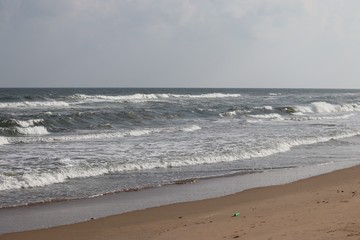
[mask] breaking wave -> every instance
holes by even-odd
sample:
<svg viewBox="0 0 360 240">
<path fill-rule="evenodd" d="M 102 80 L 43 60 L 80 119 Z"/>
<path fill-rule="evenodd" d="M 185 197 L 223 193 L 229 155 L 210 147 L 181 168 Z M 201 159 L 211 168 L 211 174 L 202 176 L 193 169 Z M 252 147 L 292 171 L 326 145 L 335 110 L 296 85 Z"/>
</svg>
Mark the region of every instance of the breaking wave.
<svg viewBox="0 0 360 240">
<path fill-rule="evenodd" d="M 321 116 L 323 117 L 317 116 L 295 116 L 290 118 L 290 120 L 297 121 L 301 121 L 318 120 L 330 120 L 343 119 L 347 119 L 355 115 L 356 114 L 345 114 L 347 115 L 333 116 Z"/>
<path fill-rule="evenodd" d="M 345 112 L 349 112 L 360 111 L 360 105 L 355 103 L 351 104 L 332 104 L 325 102 L 314 102 L 307 106 L 296 106 L 295 108 L 295 112 L 308 113 L 328 113 Z"/>
<path fill-rule="evenodd" d="M 34 126 L 32 127 L 16 127 L 16 131 L 20 134 L 25 135 L 43 135 L 50 134 L 44 126 Z"/>
<path fill-rule="evenodd" d="M 8 102 L 0 103 L 0 108 L 39 108 L 43 107 L 47 108 L 60 107 L 66 107 L 70 106 L 69 103 L 68 103 L 61 101 L 41 101 L 33 102 L 29 101 L 26 101 L 22 102 Z"/>
<path fill-rule="evenodd" d="M 41 187 L 44 186 L 63 182 L 78 178 L 84 178 L 98 176 L 112 173 L 160 168 L 166 168 L 205 164 L 243 160 L 247 159 L 264 157 L 279 153 L 288 151 L 295 147 L 303 145 L 309 145 L 359 135 L 359 133 L 349 133 L 331 136 L 305 139 L 296 139 L 273 143 L 272 148 L 247 149 L 243 149 L 227 154 L 217 154 L 217 153 L 198 156 L 191 156 L 168 160 L 163 160 L 159 159 L 144 163 L 128 163 L 117 165 L 101 165 L 95 166 L 89 163 L 72 161 L 71 159 L 64 159 L 61 161 L 63 165 L 62 167 L 52 172 L 11 173 L 0 173 L 0 190 L 7 190 L 23 188 Z"/>
<path fill-rule="evenodd" d="M 226 117 L 232 117 L 236 116 L 243 111 L 239 110 L 235 110 L 233 111 L 229 111 L 222 113 L 219 114 L 219 116 L 223 118 Z"/>
<path fill-rule="evenodd" d="M 2 119 L 4 120 L 0 120 L 0 129 L 3 134 L 8 135 L 42 135 L 49 134 L 49 133 L 46 128 L 42 125 L 44 120 L 42 119 L 19 120 L 16 119 Z"/>
<path fill-rule="evenodd" d="M 187 99 L 199 99 L 204 98 L 202 99 L 219 98 L 236 98 L 242 96 L 239 94 L 230 94 L 216 93 L 212 93 L 196 95 L 190 95 L 168 94 L 143 94 L 137 93 L 139 94 L 111 96 L 107 95 L 95 95 L 77 94 L 70 96 L 70 99 L 81 100 L 92 102 L 113 102 L 111 101 L 118 102 L 140 102 L 156 100 L 173 99 L 180 99 L 178 98 Z"/>
<path fill-rule="evenodd" d="M 260 115 L 262 114 L 256 115 L 249 115 L 250 117 L 255 118 L 262 119 L 277 120 L 284 120 L 284 119 L 280 114 L 274 113 L 270 113 L 272 114 L 264 114 Z"/>
<path fill-rule="evenodd" d="M 199 130 L 201 130 L 201 127 L 196 125 L 191 125 L 193 126 L 186 127 L 182 129 L 181 130 L 185 132 L 191 132 Z"/>
<path fill-rule="evenodd" d="M 107 139 L 115 138 L 132 137 L 137 137 L 160 133 L 177 132 L 181 131 L 184 132 L 191 132 L 196 131 L 201 129 L 201 127 L 196 125 L 193 125 L 185 127 L 159 128 L 154 128 L 133 130 L 117 132 L 107 132 L 91 134 L 91 133 L 78 134 L 66 135 L 53 135 L 38 137 L 16 138 L 8 138 L 6 143 L 33 143 L 40 142 L 44 143 L 59 142 L 71 142 L 92 140 Z M 23 128 L 21 134 L 31 135 L 32 134 L 36 134 L 40 135 L 48 133 L 45 128 L 35 127 L 28 128 Z"/>
</svg>

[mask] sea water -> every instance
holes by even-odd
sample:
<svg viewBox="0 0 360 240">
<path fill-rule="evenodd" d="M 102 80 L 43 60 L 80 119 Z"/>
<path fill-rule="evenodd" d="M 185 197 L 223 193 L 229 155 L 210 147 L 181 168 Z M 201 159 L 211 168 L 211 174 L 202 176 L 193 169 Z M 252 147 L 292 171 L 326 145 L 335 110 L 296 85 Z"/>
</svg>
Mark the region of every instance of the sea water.
<svg viewBox="0 0 360 240">
<path fill-rule="evenodd" d="M 272 169 L 294 169 L 306 166 L 346 166 L 360 163 L 358 156 L 360 127 L 360 90 L 273 89 L 68 89 L 0 89 L 0 208 L 45 202 L 92 197 L 112 193 L 139 190 L 192 181 L 198 179 L 267 172 Z"/>
</svg>

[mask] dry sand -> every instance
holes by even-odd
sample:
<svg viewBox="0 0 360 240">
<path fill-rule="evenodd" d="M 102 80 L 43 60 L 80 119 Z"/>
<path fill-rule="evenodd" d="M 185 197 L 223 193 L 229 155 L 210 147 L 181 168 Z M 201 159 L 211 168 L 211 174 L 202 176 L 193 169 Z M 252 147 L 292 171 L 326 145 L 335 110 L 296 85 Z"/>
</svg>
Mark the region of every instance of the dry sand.
<svg viewBox="0 0 360 240">
<path fill-rule="evenodd" d="M 212 199 L 171 205 L 123 214 L 71 225 L 33 231 L 0 235 L 0 239 L 22 240 L 31 239 L 37 240 L 46 239 L 72 239 L 101 240 L 122 239 L 126 240 L 157 239 L 263 239 L 360 239 L 360 166 L 355 167 L 298 181 L 290 184 L 252 189 L 233 195 Z M 235 212 L 240 212 L 240 216 L 232 217 Z"/>
</svg>

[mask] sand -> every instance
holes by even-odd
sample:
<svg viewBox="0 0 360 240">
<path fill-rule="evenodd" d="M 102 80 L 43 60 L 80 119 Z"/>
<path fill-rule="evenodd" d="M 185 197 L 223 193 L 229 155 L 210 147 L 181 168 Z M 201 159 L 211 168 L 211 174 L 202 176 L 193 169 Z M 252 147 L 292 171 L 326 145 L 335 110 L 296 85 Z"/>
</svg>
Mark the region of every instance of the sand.
<svg viewBox="0 0 360 240">
<path fill-rule="evenodd" d="M 88 240 L 115 239 L 137 240 L 148 239 L 267 239 L 360 239 L 360 166 L 357 166 L 284 185 L 258 188 L 223 197 L 192 202 L 176 204 L 132 212 L 70 225 L 18 233 L 13 233 L 0 235 L 0 240 L 33 239 L 84 239 Z M 233 217 L 233 214 L 239 212 L 239 216 Z"/>
</svg>

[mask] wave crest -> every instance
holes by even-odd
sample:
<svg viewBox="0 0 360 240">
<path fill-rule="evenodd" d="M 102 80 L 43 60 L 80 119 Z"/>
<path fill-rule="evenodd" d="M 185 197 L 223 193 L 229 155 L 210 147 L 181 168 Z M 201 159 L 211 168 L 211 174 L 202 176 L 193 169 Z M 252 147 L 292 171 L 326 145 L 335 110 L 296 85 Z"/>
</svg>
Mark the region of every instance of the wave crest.
<svg viewBox="0 0 360 240">
<path fill-rule="evenodd" d="M 43 135 L 50 134 L 44 126 L 34 126 L 32 127 L 16 127 L 16 131 L 20 134 L 25 135 Z"/>
<path fill-rule="evenodd" d="M 43 124 L 44 119 L 40 119 L 20 120 L 15 119 L 5 119 L 0 121 L 0 130 L 6 135 L 15 135 L 19 134 L 24 135 L 42 135 L 49 134 L 49 133 L 45 127 L 40 124 Z"/>
<path fill-rule="evenodd" d="M 325 102 L 314 102 L 307 106 L 297 106 L 294 108 L 298 111 L 296 112 L 307 113 L 328 113 L 345 112 L 349 112 L 360 111 L 360 105 L 355 103 L 351 104 L 333 104 Z"/>
<path fill-rule="evenodd" d="M 233 94 L 215 93 L 211 93 L 195 95 L 185 94 L 187 95 L 173 94 L 144 94 L 136 93 L 138 94 L 113 96 L 105 95 L 95 95 L 77 94 L 70 96 L 70 99 L 81 100 L 91 102 L 104 102 L 108 101 L 113 102 L 139 102 L 156 100 L 173 99 L 177 99 L 181 98 L 186 99 L 195 99 L 226 98 L 236 98 L 242 96 L 239 94 Z"/>
<path fill-rule="evenodd" d="M 22 102 L 14 102 L 0 103 L 0 108 L 40 108 L 44 107 L 48 108 L 53 107 L 68 107 L 69 105 L 68 103 L 61 101 L 39 101 L 35 102 L 26 101 Z"/>
<path fill-rule="evenodd" d="M 118 172 L 134 171 L 158 168 L 166 168 L 205 164 L 236 161 L 254 158 L 259 158 L 268 156 L 279 153 L 286 152 L 297 146 L 314 144 L 359 135 L 360 132 L 351 133 L 320 137 L 316 138 L 284 140 L 279 142 L 273 142 L 271 147 L 264 147 L 256 149 L 248 149 L 244 148 L 228 154 L 213 153 L 205 155 L 182 157 L 169 161 L 161 159 L 154 159 L 148 162 L 132 163 L 125 163 L 114 165 L 101 165 L 95 166 L 90 163 L 82 162 L 77 162 L 70 159 L 61 159 L 62 167 L 52 172 L 34 172 L 21 174 L 11 173 L 0 173 L 0 190 L 6 190 L 24 188 L 39 187 L 63 182 L 78 178 L 84 178 L 103 175 Z"/>
</svg>

